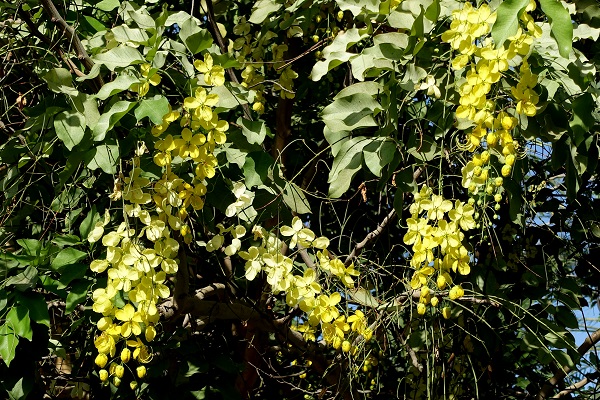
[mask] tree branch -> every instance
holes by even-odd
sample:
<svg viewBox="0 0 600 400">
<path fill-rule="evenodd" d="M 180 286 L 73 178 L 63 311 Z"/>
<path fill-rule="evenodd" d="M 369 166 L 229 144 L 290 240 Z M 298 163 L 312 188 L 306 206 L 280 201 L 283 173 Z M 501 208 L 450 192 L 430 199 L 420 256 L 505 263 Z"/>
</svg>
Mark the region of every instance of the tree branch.
<svg viewBox="0 0 600 400">
<path fill-rule="evenodd" d="M 49 47 L 49 50 L 56 46 L 49 38 L 41 33 L 31 19 L 30 13 L 20 8 L 19 14 L 28 27 L 31 34 L 36 37 Z M 70 70 L 74 73 L 79 77 L 85 76 L 69 58 L 59 46 L 57 50 L 61 59 L 66 63 Z"/>
<path fill-rule="evenodd" d="M 596 372 L 588 376 L 584 377 L 581 381 L 577 382 L 561 391 L 559 393 L 552 397 L 553 398 L 560 398 L 567 395 L 571 394 L 574 391 L 576 391 L 582 388 L 594 379 L 600 377 L 600 372 Z"/>
<path fill-rule="evenodd" d="M 89 56 L 82 43 L 76 34 L 75 29 L 66 22 L 61 16 L 52 1 L 53 0 L 40 0 L 41 4 L 45 11 L 54 23 L 60 28 L 70 41 L 74 48 L 78 58 L 83 64 L 88 72 L 89 72 L 94 65 L 94 63 Z M 94 80 L 98 89 L 104 85 L 104 82 L 99 74 Z"/>
<path fill-rule="evenodd" d="M 564 380 L 570 371 L 571 373 L 571 368 L 567 366 L 564 366 L 555 373 L 554 376 L 545 383 L 540 391 L 537 396 L 537 400 L 542 400 L 548 398 L 558 383 Z M 600 328 L 586 338 L 584 342 L 578 349 L 578 353 L 582 356 L 586 354 L 589 349 L 597 343 L 600 339 Z"/>
<path fill-rule="evenodd" d="M 382 233 L 384 229 L 391 220 L 396 217 L 396 210 L 392 209 L 384 219 L 377 227 L 374 231 L 370 232 L 361 242 L 356 245 L 352 251 L 345 260 L 344 265 L 347 267 L 352 263 L 355 258 L 359 256 L 363 249 Z M 421 174 L 423 170 L 420 166 L 413 174 L 413 179 L 416 180 Z"/>
<path fill-rule="evenodd" d="M 347 267 L 352 263 L 355 258 L 359 256 L 363 249 L 381 234 L 390 221 L 396 217 L 396 210 L 392 209 L 375 230 L 370 232 L 361 242 L 356 245 L 352 251 L 345 260 L 344 265 Z"/>
</svg>

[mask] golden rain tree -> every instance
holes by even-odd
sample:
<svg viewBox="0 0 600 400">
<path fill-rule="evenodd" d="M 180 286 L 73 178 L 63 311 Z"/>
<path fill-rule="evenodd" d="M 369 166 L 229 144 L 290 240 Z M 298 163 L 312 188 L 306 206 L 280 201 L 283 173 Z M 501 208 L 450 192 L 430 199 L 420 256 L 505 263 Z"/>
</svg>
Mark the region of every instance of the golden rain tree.
<svg viewBox="0 0 600 400">
<path fill-rule="evenodd" d="M 600 294 L 600 207 L 598 126 L 600 119 L 600 7 L 592 0 L 484 0 L 476 3 L 456 0 L 306 0 L 213 1 L 19 0 L 0 3 L 0 88 L 3 100 L 0 117 L 0 393 L 10 399 L 67 398 L 166 399 L 175 395 L 188 399 L 348 399 L 597 398 L 600 374 L 596 347 L 600 334 L 587 319 Z"/>
</svg>

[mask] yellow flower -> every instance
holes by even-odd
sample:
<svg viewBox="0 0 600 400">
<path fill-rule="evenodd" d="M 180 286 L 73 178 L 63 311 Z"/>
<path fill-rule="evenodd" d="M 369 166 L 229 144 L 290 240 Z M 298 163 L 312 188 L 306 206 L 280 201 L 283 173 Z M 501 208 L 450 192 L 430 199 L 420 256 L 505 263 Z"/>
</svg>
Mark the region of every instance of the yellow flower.
<svg viewBox="0 0 600 400">
<path fill-rule="evenodd" d="M 443 307 L 441 311 L 444 319 L 450 319 L 451 315 L 451 311 L 450 307 Z"/>
<path fill-rule="evenodd" d="M 121 353 L 120 357 L 122 362 L 127 363 L 131 358 L 131 351 L 129 348 L 125 347 L 121 352 Z"/>
<path fill-rule="evenodd" d="M 149 91 L 150 85 L 157 86 L 161 81 L 161 76 L 158 74 L 156 69 L 152 69 L 150 64 L 146 63 L 141 65 L 140 67 L 142 78 L 140 82 L 131 84 L 130 90 L 137 93 L 142 97 L 146 95 Z"/>
<path fill-rule="evenodd" d="M 455 203 L 454 209 L 449 212 L 448 215 L 451 220 L 458 223 L 458 224 L 463 231 L 467 231 L 471 229 L 474 229 L 476 224 L 473 218 L 474 213 L 474 209 L 471 205 L 463 203 L 457 199 Z"/>
<path fill-rule="evenodd" d="M 113 358 L 116 352 L 115 341 L 113 337 L 105 332 L 104 332 L 94 340 L 94 344 L 99 353 L 105 354 L 109 354 Z"/>
<path fill-rule="evenodd" d="M 141 379 L 145 377 L 146 373 L 146 367 L 144 366 L 138 366 L 136 369 L 136 373 L 138 377 L 139 378 Z"/>
<path fill-rule="evenodd" d="M 298 242 L 304 247 L 310 247 L 311 243 L 315 238 L 315 234 L 309 229 L 304 227 L 303 223 L 299 217 L 295 216 L 292 220 L 292 227 L 285 225 L 280 228 L 280 232 L 282 236 L 291 236 L 289 247 L 291 249 L 295 248 Z"/>
<path fill-rule="evenodd" d="M 174 140 L 175 151 L 175 155 L 179 155 L 180 157 L 184 159 L 188 157 L 193 158 L 197 158 L 200 154 L 199 147 L 206 142 L 206 138 L 202 133 L 193 134 L 191 130 L 187 128 L 184 128 L 181 133 L 181 138 Z"/>
<path fill-rule="evenodd" d="M 140 325 L 143 321 L 139 312 L 136 312 L 134 307 L 128 303 L 123 308 L 116 311 L 115 316 L 116 318 L 124 323 L 121 327 L 121 335 L 125 338 L 127 338 L 133 334 L 137 336 L 141 334 L 141 327 Z"/>
<path fill-rule="evenodd" d="M 443 219 L 445 213 L 452 209 L 452 204 L 449 200 L 445 200 L 442 196 L 437 195 L 433 195 L 430 200 L 423 200 L 421 203 L 421 208 L 428 211 L 428 218 L 434 220 L 439 220 Z"/>
<path fill-rule="evenodd" d="M 339 312 L 337 308 L 337 304 L 341 301 L 341 295 L 337 292 L 333 292 L 330 296 L 324 295 L 320 295 L 317 299 L 317 305 L 313 312 L 323 323 L 328 323 L 335 319 L 339 316 Z"/>
<path fill-rule="evenodd" d="M 435 272 L 434 267 L 426 266 L 416 271 L 415 271 L 410 282 L 411 288 L 415 290 L 420 288 L 427 283 L 427 278 Z"/>
<path fill-rule="evenodd" d="M 207 85 L 216 86 L 221 86 L 225 83 L 224 68 L 218 65 L 214 65 L 212 56 L 208 52 L 204 56 L 204 61 L 198 60 L 194 61 L 194 66 L 199 72 L 204 74 L 204 80 Z"/>
<path fill-rule="evenodd" d="M 219 99 L 218 94 L 208 94 L 206 90 L 202 87 L 199 87 L 195 90 L 194 97 L 189 97 L 184 100 L 183 108 L 188 109 L 194 109 L 194 116 L 198 122 L 209 120 L 213 117 L 212 108 L 218 103 Z M 192 123 L 192 129 L 198 129 L 199 126 L 195 126 Z"/>
</svg>

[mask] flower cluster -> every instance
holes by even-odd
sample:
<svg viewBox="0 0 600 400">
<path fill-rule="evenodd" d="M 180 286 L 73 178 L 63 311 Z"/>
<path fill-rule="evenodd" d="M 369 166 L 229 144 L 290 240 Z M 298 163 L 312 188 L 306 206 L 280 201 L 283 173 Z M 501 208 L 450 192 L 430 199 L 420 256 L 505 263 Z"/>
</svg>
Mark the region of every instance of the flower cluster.
<svg viewBox="0 0 600 400">
<path fill-rule="evenodd" d="M 517 117 L 535 116 L 538 97 L 533 89 L 537 83 L 537 76 L 531 73 L 527 60 L 533 40 L 541 36 L 541 30 L 528 13 L 536 8 L 535 0 L 531 0 L 520 18 L 521 24 L 516 35 L 509 38 L 504 46 L 498 48 L 489 35 L 496 16 L 486 3 L 475 9 L 471 3 L 465 3 L 464 7 L 453 12 L 450 29 L 443 33 L 442 40 L 448 43 L 456 53 L 451 64 L 461 78 L 458 81 L 459 105 L 456 111 L 457 118 L 469 121 L 473 126 L 467 133 L 464 148 L 472 152 L 479 152 L 463 169 L 463 186 L 468 189 L 472 195 L 477 195 L 480 190 L 490 196 L 498 193 L 502 184 L 502 177 L 510 177 L 519 147 L 512 134 L 518 123 Z M 510 89 L 516 104 L 500 111 L 491 96 L 500 80 L 511 69 L 516 71 L 519 65 L 519 83 Z M 497 159 L 501 165 L 499 174 L 491 161 Z"/>
<path fill-rule="evenodd" d="M 253 229 L 253 245 L 241 251 L 241 239 L 246 233 L 246 229 L 241 225 L 228 227 L 218 224 L 219 232 L 205 244 L 207 251 L 211 252 L 224 249 L 225 254 L 231 256 L 237 253 L 245 262 L 245 278 L 252 282 L 259 274 L 264 274 L 266 281 L 270 286 L 272 293 L 284 295 L 286 304 L 291 307 L 298 307 L 306 313 L 305 323 L 296 326 L 297 331 L 302 331 L 306 340 L 315 340 L 319 326 L 323 339 L 337 349 L 341 348 L 345 352 L 349 352 L 352 347 L 348 339 L 350 334 L 362 335 L 365 340 L 369 340 L 373 334 L 363 313 L 358 309 L 348 318 L 340 312 L 341 293 L 337 292 L 329 294 L 324 293 L 318 278 L 320 274 L 326 274 L 337 278 L 339 282 L 348 288 L 354 288 L 355 283 L 353 278 L 360 275 L 352 263 L 346 265 L 328 252 L 329 240 L 325 237 L 317 237 L 314 232 L 305 226 L 300 218 L 296 216 L 292 220 L 291 226 L 284 225 L 279 228 L 280 237 L 287 238 L 287 249 L 301 251 L 316 250 L 316 264 L 299 271 L 294 265 L 293 256 L 284 255 L 284 241 L 274 234 L 257 225 Z M 242 215 L 245 209 L 251 208 L 252 198 L 243 199 L 245 188 L 240 182 L 233 186 L 238 200 L 227 208 L 232 216 L 236 214 Z M 231 243 L 226 245 L 226 234 L 232 235 Z"/>
<path fill-rule="evenodd" d="M 411 279 L 410 285 L 412 289 L 416 290 L 420 289 L 420 297 L 417 309 L 419 314 L 424 314 L 426 310 L 426 305 L 430 304 L 434 307 L 438 306 L 439 299 L 428 285 L 435 283 L 435 288 L 443 290 L 450 286 L 449 297 L 452 300 L 462 297 L 464 292 L 460 285 L 454 285 L 450 272 L 466 275 L 470 273 L 471 254 L 463 244 L 464 232 L 475 228 L 474 207 L 458 200 L 453 203 L 439 195 L 434 194 L 430 188 L 424 185 L 410 206 L 411 218 L 407 219 L 408 230 L 403 239 L 404 244 L 412 246 L 413 255 L 410 263 L 415 270 Z"/>
<path fill-rule="evenodd" d="M 229 124 L 219 119 L 214 109 L 220 98 L 199 85 L 190 97 L 186 97 L 180 110 L 170 108 L 160 124 L 152 128 L 152 134 L 155 138 L 153 159 L 155 164 L 162 168 L 163 175 L 153 183 L 141 166 L 140 158 L 147 150 L 146 143 L 140 143 L 128 176 L 120 178 L 111 199 L 123 198 L 123 221 L 114 231 L 104 232 L 111 216 L 106 212 L 105 218 L 97 223 L 88 237 L 90 243 L 101 241 L 106 257 L 92 261 L 90 268 L 95 273 L 107 273 L 107 283 L 105 287 L 95 289 L 92 295 L 94 311 L 102 315 L 97 324 L 100 334 L 94 342 L 99 354 L 96 358 L 100 380 L 106 383 L 111 376 L 114 385 L 119 386 L 128 362 L 133 359 L 140 364 L 136 369 L 137 377 L 141 379 L 147 373 L 144 365 L 153 357 L 149 346 L 157 334 L 156 326 L 159 322 L 158 303 L 170 296 L 167 277 L 178 271 L 179 236 L 188 244 L 192 239 L 192 232 L 188 223 L 188 213 L 203 209 L 207 180 L 214 176 L 217 163 L 214 153 L 215 147 L 224 143 Z M 212 56 L 206 53 L 203 60 L 198 60 L 193 64 L 209 87 L 224 84 L 224 69 L 213 62 Z M 131 88 L 142 96 L 149 90 L 144 84 L 158 85 L 161 77 L 146 64 L 141 67 L 146 82 Z M 187 163 L 194 172 L 191 176 L 177 176 L 172 166 Z M 179 120 L 179 134 L 170 126 Z"/>
</svg>

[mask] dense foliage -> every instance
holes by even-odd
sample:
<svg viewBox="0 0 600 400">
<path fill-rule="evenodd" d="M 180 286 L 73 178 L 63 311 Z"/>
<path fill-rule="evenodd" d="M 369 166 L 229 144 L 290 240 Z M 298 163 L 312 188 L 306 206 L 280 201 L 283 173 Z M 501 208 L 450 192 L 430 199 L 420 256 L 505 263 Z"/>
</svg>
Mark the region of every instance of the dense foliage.
<svg viewBox="0 0 600 400">
<path fill-rule="evenodd" d="M 472 3 L 455 0 L 279 0 L 198 2 L 90 0 L 81 1 L 21 0 L 0 3 L 0 88 L 3 100 L 0 110 L 0 397 L 12 398 L 172 398 L 306 398 L 435 398 L 600 398 L 598 357 L 595 349 L 600 332 L 589 330 L 581 308 L 598 306 L 600 275 L 599 123 L 600 119 L 600 8 L 594 0 L 512 0 Z M 584 343 L 575 341 L 573 330 L 588 332 Z"/>
</svg>

